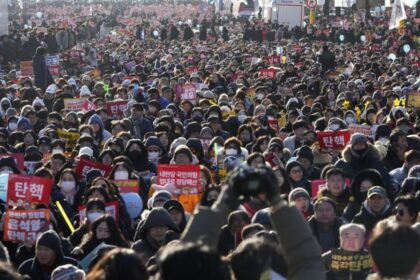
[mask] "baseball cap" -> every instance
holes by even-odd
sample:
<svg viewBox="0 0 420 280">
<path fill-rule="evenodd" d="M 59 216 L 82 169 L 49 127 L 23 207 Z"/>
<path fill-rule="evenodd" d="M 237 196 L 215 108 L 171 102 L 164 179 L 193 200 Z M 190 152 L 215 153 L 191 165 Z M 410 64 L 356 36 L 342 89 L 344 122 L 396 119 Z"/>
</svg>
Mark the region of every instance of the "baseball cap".
<svg viewBox="0 0 420 280">
<path fill-rule="evenodd" d="M 367 197 L 369 198 L 374 195 L 378 195 L 384 198 L 387 198 L 386 190 L 383 188 L 379 186 L 373 186 L 368 190 L 368 194 Z"/>
</svg>

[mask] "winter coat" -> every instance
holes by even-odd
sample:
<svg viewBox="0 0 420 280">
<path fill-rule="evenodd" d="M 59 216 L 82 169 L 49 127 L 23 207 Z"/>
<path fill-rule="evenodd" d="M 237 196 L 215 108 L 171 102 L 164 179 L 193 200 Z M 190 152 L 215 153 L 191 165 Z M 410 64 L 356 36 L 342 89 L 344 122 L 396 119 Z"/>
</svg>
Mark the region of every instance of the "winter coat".
<svg viewBox="0 0 420 280">
<path fill-rule="evenodd" d="M 345 148 L 342 153 L 343 157 L 336 162 L 335 166 L 344 170 L 346 177 L 350 178 L 354 178 L 357 173 L 365 169 L 373 169 L 377 170 L 381 174 L 384 181 L 384 186 L 387 190 L 392 185 L 390 177 L 388 171 L 385 166 L 381 159 L 380 155 L 377 149 L 372 145 L 368 144 L 366 151 L 360 156 L 353 151 L 350 145 Z"/>
<path fill-rule="evenodd" d="M 148 236 L 148 232 L 150 228 L 158 226 L 166 226 L 170 229 L 167 233 L 167 237 L 169 238 L 169 236 L 179 232 L 178 226 L 174 223 L 166 209 L 162 208 L 153 208 L 149 214 L 146 219 L 139 223 L 139 224 L 134 237 L 134 240 L 138 240 L 132 245 L 132 249 L 141 254 L 146 262 L 150 257 L 154 256 L 162 244 L 157 243 Z"/>
<path fill-rule="evenodd" d="M 327 50 L 328 51 L 324 51 L 319 55 L 318 60 L 321 64 L 324 72 L 335 68 L 336 65 L 335 56 L 331 51 Z"/>
<path fill-rule="evenodd" d="M 35 54 L 32 60 L 32 64 L 34 76 L 34 82 L 35 86 L 40 88 L 44 91 L 46 90 L 47 86 L 54 83 L 54 80 L 47 66 L 46 65 L 45 58 L 44 56 L 39 54 Z"/>
<path fill-rule="evenodd" d="M 323 240 L 322 235 L 322 231 L 319 226 L 318 222 L 316 220 L 314 215 L 313 217 L 308 220 L 308 222 L 313 234 L 317 240 L 320 246 L 321 246 L 322 252 L 326 252 L 332 249 L 332 248 L 336 248 L 339 247 L 340 243 L 339 236 L 339 229 L 342 224 L 343 224 L 341 220 L 337 218 L 335 220 L 333 226 L 330 231 L 329 233 L 331 233 L 333 238 L 331 239 L 332 243 L 327 240 Z"/>
<path fill-rule="evenodd" d="M 366 229 L 367 235 L 371 232 L 376 224 L 380 221 L 384 219 L 389 217 L 392 213 L 391 203 L 390 205 L 389 201 L 383 210 L 379 215 L 375 215 L 372 211 L 368 205 L 366 201 L 362 204 L 361 210 L 354 218 L 352 222 L 364 225 Z"/>
</svg>

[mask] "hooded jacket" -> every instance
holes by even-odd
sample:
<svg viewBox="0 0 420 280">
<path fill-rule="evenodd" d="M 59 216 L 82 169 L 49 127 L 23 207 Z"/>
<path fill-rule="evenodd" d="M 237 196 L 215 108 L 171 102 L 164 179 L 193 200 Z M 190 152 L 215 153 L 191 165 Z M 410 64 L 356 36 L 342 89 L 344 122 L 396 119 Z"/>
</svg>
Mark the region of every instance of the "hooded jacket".
<svg viewBox="0 0 420 280">
<path fill-rule="evenodd" d="M 210 169 L 212 165 L 210 161 L 204 156 L 204 151 L 200 140 L 196 138 L 189 138 L 186 144 L 187 147 L 191 149 L 191 148 L 195 150 L 195 155 L 200 163 Z"/>
<path fill-rule="evenodd" d="M 343 157 L 336 162 L 335 166 L 344 170 L 346 177 L 352 178 L 360 171 L 367 169 L 373 169 L 377 170 L 381 174 L 384 181 L 385 187 L 387 190 L 392 185 L 390 176 L 384 164 L 381 160 L 380 154 L 374 146 L 368 143 L 366 150 L 362 155 L 357 155 L 349 144 L 342 152 Z"/>
<path fill-rule="evenodd" d="M 386 205 L 382 211 L 379 215 L 374 214 L 371 209 L 367 203 L 367 201 L 363 202 L 362 207 L 360 211 L 354 218 L 352 222 L 364 225 L 368 234 L 372 231 L 375 225 L 380 221 L 390 216 L 392 211 L 390 202 L 388 201 Z"/>
<path fill-rule="evenodd" d="M 103 147 L 104 143 L 110 139 L 111 137 L 112 139 L 112 134 L 106 130 L 105 129 L 104 125 L 99 115 L 95 114 L 89 118 L 88 124 L 98 124 L 100 127 L 100 131 L 97 133 L 100 134 L 96 136 L 96 140 L 98 141 L 98 145 L 101 147 Z"/>
<path fill-rule="evenodd" d="M 42 266 L 39 262 L 36 257 L 28 260 L 21 264 L 19 268 L 18 267 L 18 272 L 23 275 L 27 275 L 33 280 L 50 280 L 51 274 L 54 269 L 59 266 L 67 264 L 71 264 L 76 266 L 80 268 L 78 261 L 72 258 L 65 257 L 63 253 L 60 238 L 56 232 L 52 230 L 49 230 L 40 235 L 37 240 L 36 247 L 40 246 L 44 246 L 49 248 L 53 250 L 56 254 L 56 258 L 54 264 L 50 267 L 46 268 Z"/>
<path fill-rule="evenodd" d="M 169 230 L 167 231 L 165 240 L 163 243 L 169 238 L 178 237 L 178 233 L 179 231 L 178 226 L 174 223 L 166 209 L 159 207 L 152 209 L 146 219 L 139 223 L 139 224 L 134 237 L 134 240 L 138 240 L 132 245 L 132 249 L 138 253 L 143 255 L 146 261 L 156 253 L 162 244 L 159 244 L 150 238 L 147 234 L 151 227 L 163 226 L 167 226 Z"/>
</svg>

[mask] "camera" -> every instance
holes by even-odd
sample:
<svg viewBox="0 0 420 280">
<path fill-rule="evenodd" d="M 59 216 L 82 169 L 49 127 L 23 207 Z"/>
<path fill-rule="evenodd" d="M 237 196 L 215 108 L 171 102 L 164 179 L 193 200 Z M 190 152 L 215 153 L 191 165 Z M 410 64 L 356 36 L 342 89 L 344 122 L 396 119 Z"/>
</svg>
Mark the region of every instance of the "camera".
<svg viewBox="0 0 420 280">
<path fill-rule="evenodd" d="M 260 193 L 265 193 L 268 182 L 269 175 L 267 169 L 262 166 L 257 168 L 254 168 L 244 164 L 243 164 L 236 167 L 228 176 L 228 180 L 229 185 L 233 186 L 236 193 L 240 196 L 244 197 L 248 197 L 255 196 Z"/>
</svg>

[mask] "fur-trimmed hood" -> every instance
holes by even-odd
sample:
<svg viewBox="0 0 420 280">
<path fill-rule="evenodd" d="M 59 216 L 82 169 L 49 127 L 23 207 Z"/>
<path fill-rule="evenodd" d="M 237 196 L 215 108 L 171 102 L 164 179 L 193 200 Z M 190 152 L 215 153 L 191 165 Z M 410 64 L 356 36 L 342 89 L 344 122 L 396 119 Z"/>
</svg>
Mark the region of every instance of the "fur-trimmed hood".
<svg viewBox="0 0 420 280">
<path fill-rule="evenodd" d="M 375 146 L 369 143 L 368 142 L 366 152 L 360 156 L 353 151 L 351 145 L 347 145 L 343 152 L 342 151 L 343 159 L 346 163 L 350 163 L 352 160 L 369 157 L 373 157 L 380 161 L 381 157 L 380 153 Z"/>
</svg>

